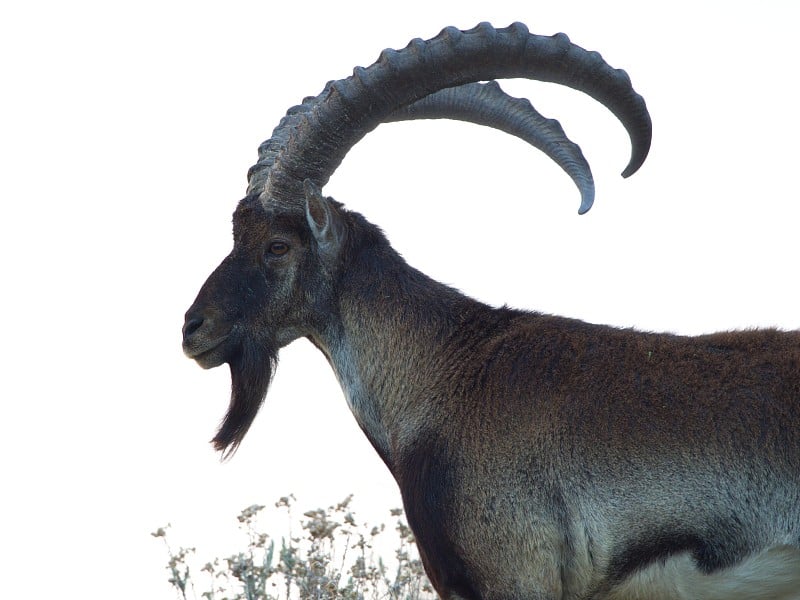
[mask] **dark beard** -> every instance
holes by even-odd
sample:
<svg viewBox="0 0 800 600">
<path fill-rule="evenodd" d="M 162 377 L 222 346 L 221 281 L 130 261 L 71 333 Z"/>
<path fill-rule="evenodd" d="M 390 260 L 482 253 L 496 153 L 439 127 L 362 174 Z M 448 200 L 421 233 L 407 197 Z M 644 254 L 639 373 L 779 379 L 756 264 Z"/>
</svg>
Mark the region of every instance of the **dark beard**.
<svg viewBox="0 0 800 600">
<path fill-rule="evenodd" d="M 227 412 L 211 442 L 216 450 L 222 452 L 222 459 L 226 460 L 233 456 L 250 427 L 264 400 L 278 361 L 277 350 L 268 344 L 258 344 L 245 339 L 239 352 L 228 361 L 231 375 L 231 398 Z"/>
</svg>

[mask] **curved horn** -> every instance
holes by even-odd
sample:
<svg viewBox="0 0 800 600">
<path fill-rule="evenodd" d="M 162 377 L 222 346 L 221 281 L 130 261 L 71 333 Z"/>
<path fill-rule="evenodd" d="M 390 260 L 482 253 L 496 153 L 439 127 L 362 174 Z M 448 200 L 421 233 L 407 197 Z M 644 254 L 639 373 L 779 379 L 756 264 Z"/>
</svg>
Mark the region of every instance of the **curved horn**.
<svg viewBox="0 0 800 600">
<path fill-rule="evenodd" d="M 494 80 L 485 84 L 471 83 L 441 90 L 394 111 L 383 122 L 394 122 L 419 119 L 455 119 L 492 127 L 518 137 L 544 152 L 570 176 L 580 191 L 582 200 L 579 214 L 583 214 L 591 207 L 594 197 L 594 184 L 591 170 L 578 145 L 570 141 L 557 121 L 546 118 L 536 111 L 527 99 L 515 98 L 505 93 Z M 273 162 L 286 142 L 287 135 L 314 106 L 321 101 L 321 96 L 305 98 L 304 104 L 292 108 L 271 137 L 259 148 L 259 162 L 250 172 L 251 189 L 261 187 Z"/>
<path fill-rule="evenodd" d="M 450 27 L 429 41 L 413 40 L 403 51 L 384 50 L 376 63 L 367 68 L 356 68 L 352 77 L 328 83 L 321 94 L 290 110 L 268 140 L 259 148 L 259 161 L 250 171 L 248 193 L 281 201 L 298 202 L 303 198 L 302 185 L 307 177 L 321 187 L 325 184 L 351 147 L 398 109 L 445 88 L 496 78 L 522 77 L 558 83 L 583 91 L 609 108 L 625 126 L 631 138 L 633 154 L 622 176 L 628 176 L 637 170 L 646 157 L 650 143 L 652 126 L 644 101 L 632 88 L 626 72 L 610 68 L 596 52 L 589 52 L 573 44 L 562 33 L 549 37 L 531 35 L 523 24 L 516 23 L 505 29 L 495 29 L 486 23 L 464 32 Z"/>
<path fill-rule="evenodd" d="M 386 118 L 385 123 L 416 119 L 455 119 L 495 128 L 520 138 L 543 152 L 560 166 L 572 179 L 578 188 L 581 195 L 580 215 L 591 209 L 595 191 L 591 170 L 578 145 L 569 140 L 559 122 L 542 116 L 527 99 L 513 97 L 505 93 L 496 81 L 485 83 L 472 83 L 441 90 L 397 110 Z"/>
</svg>

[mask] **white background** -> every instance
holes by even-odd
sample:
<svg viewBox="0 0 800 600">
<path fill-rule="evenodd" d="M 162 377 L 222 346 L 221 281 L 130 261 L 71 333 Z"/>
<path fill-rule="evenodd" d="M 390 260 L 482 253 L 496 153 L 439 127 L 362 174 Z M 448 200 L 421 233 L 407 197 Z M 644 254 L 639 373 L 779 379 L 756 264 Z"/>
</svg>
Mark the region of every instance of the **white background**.
<svg viewBox="0 0 800 600">
<path fill-rule="evenodd" d="M 579 196 L 567 176 L 538 152 L 505 134 L 461 123 L 410 123 L 382 126 L 354 149 L 324 191 L 381 225 L 410 264 L 489 303 L 541 310 L 603 323 L 690 334 L 753 326 L 800 327 L 798 151 L 798 3 L 789 2 L 471 2 L 196 2 L 5 2 L 0 10 L 0 369 L 1 440 L 0 597 L 170 598 L 163 548 L 148 533 L 171 520 L 176 540 L 211 556 L 234 549 L 236 513 L 245 506 L 295 492 L 303 506 L 328 505 L 355 491 L 363 518 L 381 517 L 400 502 L 392 480 L 356 427 L 326 362 L 305 340 L 285 348 L 270 396 L 236 457 L 223 465 L 207 443 L 228 402 L 228 369 L 205 372 L 183 357 L 179 345 L 183 315 L 205 278 L 230 249 L 230 215 L 245 189 L 245 172 L 286 108 L 377 57 L 380 49 L 435 35 L 446 24 L 468 29 L 483 19 L 499 26 L 522 20 L 536 33 L 566 32 L 579 45 L 600 51 L 611 65 L 625 68 L 649 106 L 654 124 L 653 150 L 641 171 L 627 181 L 618 176 L 629 154 L 626 132 L 608 111 L 578 92 L 525 82 L 503 86 L 561 122 L 592 165 L 598 190 L 594 209 L 578 218 Z"/>
</svg>

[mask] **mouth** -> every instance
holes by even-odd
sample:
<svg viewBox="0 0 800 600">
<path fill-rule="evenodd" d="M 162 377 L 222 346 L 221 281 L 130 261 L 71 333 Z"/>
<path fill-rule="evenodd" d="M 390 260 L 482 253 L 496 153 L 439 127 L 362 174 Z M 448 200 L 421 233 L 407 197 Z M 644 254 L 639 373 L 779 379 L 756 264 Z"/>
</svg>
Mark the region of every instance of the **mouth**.
<svg viewBox="0 0 800 600">
<path fill-rule="evenodd" d="M 227 352 L 223 345 L 228 338 L 227 334 L 226 336 L 205 342 L 201 344 L 184 342 L 183 347 L 184 354 L 189 358 L 194 360 L 204 369 L 210 369 L 219 366 L 227 361 Z"/>
</svg>

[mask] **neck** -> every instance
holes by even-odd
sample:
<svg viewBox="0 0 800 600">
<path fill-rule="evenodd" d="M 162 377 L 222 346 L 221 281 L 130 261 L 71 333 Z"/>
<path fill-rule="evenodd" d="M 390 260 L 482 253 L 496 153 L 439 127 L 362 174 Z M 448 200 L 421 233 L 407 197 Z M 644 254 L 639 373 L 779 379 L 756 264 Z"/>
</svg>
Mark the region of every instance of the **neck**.
<svg viewBox="0 0 800 600">
<path fill-rule="evenodd" d="M 462 324 L 491 318 L 495 311 L 428 277 L 408 265 L 389 245 L 379 251 L 371 250 L 350 266 L 340 283 L 339 312 L 322 334 L 311 338 L 327 356 L 339 380 L 351 409 L 358 423 L 390 469 L 401 454 L 424 430 L 436 427 L 443 417 L 436 405 L 444 399 L 439 391 L 445 383 L 448 361 L 462 353 L 471 340 Z"/>
</svg>

